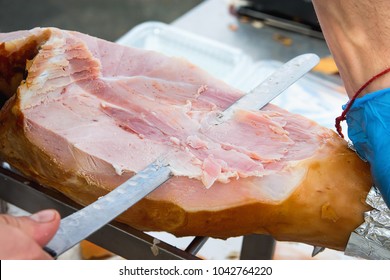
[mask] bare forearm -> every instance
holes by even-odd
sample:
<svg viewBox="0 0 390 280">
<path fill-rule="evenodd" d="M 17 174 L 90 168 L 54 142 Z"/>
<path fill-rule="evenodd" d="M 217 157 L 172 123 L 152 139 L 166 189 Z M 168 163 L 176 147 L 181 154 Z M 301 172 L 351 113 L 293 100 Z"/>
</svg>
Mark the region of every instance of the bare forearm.
<svg viewBox="0 0 390 280">
<path fill-rule="evenodd" d="M 349 96 L 351 97 L 366 81 L 386 68 L 390 66 L 390 21 L 388 18 L 390 14 L 390 1 L 386 0 L 378 0 L 374 1 L 366 0 L 312 0 L 328 45 L 334 57 Z M 363 93 L 371 92 L 377 90 L 390 86 L 390 75 L 385 75 L 367 87 Z"/>
</svg>

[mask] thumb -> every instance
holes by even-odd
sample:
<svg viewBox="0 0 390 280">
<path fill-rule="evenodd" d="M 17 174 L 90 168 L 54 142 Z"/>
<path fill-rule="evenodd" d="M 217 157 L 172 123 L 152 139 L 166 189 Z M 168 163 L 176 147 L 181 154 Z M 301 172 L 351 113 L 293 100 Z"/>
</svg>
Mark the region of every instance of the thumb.
<svg viewBox="0 0 390 280">
<path fill-rule="evenodd" d="M 57 231 L 59 227 L 61 218 L 58 212 L 49 208 L 48 210 L 44 210 L 36 213 L 30 216 L 29 219 L 35 222 L 35 228 L 34 234 L 32 237 L 42 246 L 46 245 L 53 237 Z"/>
<path fill-rule="evenodd" d="M 58 229 L 60 222 L 60 216 L 58 212 L 54 210 L 48 209 L 36 213 L 30 216 L 16 217 L 8 215 L 0 215 L 0 224 L 6 224 L 13 227 L 17 228 L 29 236 L 34 240 L 41 246 L 46 245 L 53 237 Z"/>
</svg>

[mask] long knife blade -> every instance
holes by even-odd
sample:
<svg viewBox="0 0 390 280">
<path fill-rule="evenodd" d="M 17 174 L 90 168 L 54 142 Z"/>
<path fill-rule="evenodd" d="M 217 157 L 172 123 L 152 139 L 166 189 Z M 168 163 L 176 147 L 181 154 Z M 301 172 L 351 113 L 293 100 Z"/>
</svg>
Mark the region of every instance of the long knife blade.
<svg viewBox="0 0 390 280">
<path fill-rule="evenodd" d="M 55 258 L 74 246 L 111 221 L 129 208 L 166 181 L 172 176 L 171 171 L 168 166 L 163 161 L 157 160 L 138 173 L 106 195 L 100 198 L 95 202 L 72 214 L 62 219 L 58 231 L 52 240 L 44 247 L 45 251 Z"/>
<path fill-rule="evenodd" d="M 308 72 L 319 62 L 319 58 L 317 55 L 308 53 L 296 57 L 284 64 L 257 86 L 248 93 L 244 95 L 221 113 L 218 117 L 218 122 L 223 122 L 231 118 L 235 111 L 239 109 L 252 110 L 258 110 L 262 108 Z"/>
<path fill-rule="evenodd" d="M 111 221 L 169 179 L 173 175 L 168 165 L 161 160 L 157 160 L 106 195 L 96 201 L 88 206 L 61 220 L 61 223 L 58 231 L 52 240 L 48 243 L 44 249 L 55 258 L 80 242 Z M 262 108 L 272 100 L 314 67 L 319 61 L 318 55 L 312 54 L 305 54 L 294 58 L 282 66 L 250 92 L 245 95 L 229 107 L 218 117 L 217 124 L 227 120 L 232 116 L 237 109 L 257 110 Z"/>
</svg>

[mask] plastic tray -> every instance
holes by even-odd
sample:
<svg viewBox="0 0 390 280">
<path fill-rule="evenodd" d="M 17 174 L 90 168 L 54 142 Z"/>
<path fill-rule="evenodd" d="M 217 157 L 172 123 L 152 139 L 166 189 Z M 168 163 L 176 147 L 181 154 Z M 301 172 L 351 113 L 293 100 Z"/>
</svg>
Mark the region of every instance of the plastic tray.
<svg viewBox="0 0 390 280">
<path fill-rule="evenodd" d="M 233 81 L 250 61 L 248 57 L 239 50 L 214 41 L 173 27 L 159 22 L 146 22 L 135 27 L 126 34 L 120 38 L 117 42 L 124 45 L 156 51 L 163 53 L 169 56 L 183 57 L 202 68 L 207 70 L 212 75 L 226 81 Z"/>
<path fill-rule="evenodd" d="M 161 52 L 169 56 L 183 57 L 207 71 L 212 75 L 243 91 L 247 92 L 253 88 L 279 67 L 282 63 L 278 61 L 269 60 L 265 61 L 254 61 L 239 49 L 228 46 L 216 41 L 196 35 L 160 22 L 146 22 L 137 26 L 120 38 L 117 42 L 124 45 Z M 342 86 L 310 73 L 298 81 L 272 102 L 277 105 L 292 112 L 303 115 L 328 128 L 334 128 L 334 118 L 341 113 L 341 106 L 346 103 L 348 99 Z"/>
</svg>

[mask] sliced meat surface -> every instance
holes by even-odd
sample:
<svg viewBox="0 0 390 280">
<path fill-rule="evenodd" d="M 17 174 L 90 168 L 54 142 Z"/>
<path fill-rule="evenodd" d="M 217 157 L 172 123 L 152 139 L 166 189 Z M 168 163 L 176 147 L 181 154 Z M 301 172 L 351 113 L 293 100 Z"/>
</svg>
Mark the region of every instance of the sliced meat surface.
<svg viewBox="0 0 390 280">
<path fill-rule="evenodd" d="M 37 28 L 32 30 L 0 35 L 0 93 L 10 98 L 0 113 L 2 157 L 24 173 L 43 184 L 54 187 L 78 202 L 86 205 L 114 188 L 158 158 L 167 161 L 175 176 L 122 216 L 123 221 L 138 228 L 148 230 L 165 230 L 178 235 L 205 235 L 224 237 L 250 233 L 269 233 L 284 239 L 299 239 L 305 242 L 342 248 L 349 230 L 361 221 L 363 211 L 368 208 L 361 199 L 369 189 L 371 179 L 366 166 L 334 132 L 321 126 L 310 120 L 269 104 L 261 111 L 238 110 L 230 120 L 218 125 L 213 124 L 217 115 L 245 94 L 212 77 L 205 71 L 181 58 L 168 57 L 155 52 L 125 47 L 80 33 L 52 28 Z M 351 182 L 345 182 L 340 169 L 337 174 L 329 174 L 336 169 L 326 164 L 336 157 L 337 165 L 353 166 Z M 327 215 L 321 216 L 322 206 L 337 200 L 331 208 L 337 217 L 337 226 L 331 230 Z M 338 192 L 354 198 L 354 214 L 343 212 L 347 205 L 337 201 Z M 257 208 L 261 219 L 246 217 L 240 221 L 235 219 Z M 300 218 L 314 223 L 302 234 Z M 319 172 L 317 186 L 308 185 L 313 172 Z M 333 236 L 337 230 L 342 231 L 341 237 Z M 332 237 L 329 242 L 324 237 L 328 232 Z M 301 208 L 302 203 L 308 203 L 311 207 Z M 285 222 L 288 215 L 292 221 Z"/>
</svg>

